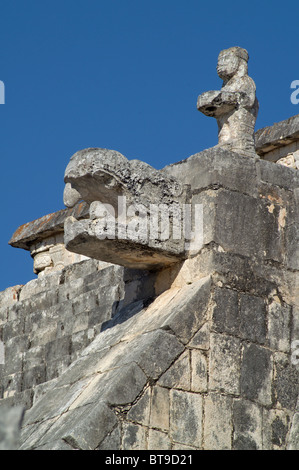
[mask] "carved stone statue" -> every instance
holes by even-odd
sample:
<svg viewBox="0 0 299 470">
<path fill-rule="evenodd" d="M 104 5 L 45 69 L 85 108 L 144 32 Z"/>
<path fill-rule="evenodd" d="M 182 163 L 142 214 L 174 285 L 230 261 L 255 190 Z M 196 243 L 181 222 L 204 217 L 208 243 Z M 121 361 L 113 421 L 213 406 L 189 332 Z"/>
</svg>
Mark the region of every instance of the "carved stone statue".
<svg viewBox="0 0 299 470">
<path fill-rule="evenodd" d="M 239 47 L 234 47 L 221 51 L 218 58 L 217 71 L 219 77 L 224 81 L 220 91 L 209 91 L 202 94 L 198 97 L 197 106 L 198 110 L 204 114 L 216 118 L 218 125 L 218 145 L 227 149 L 246 156 L 255 156 L 254 133 L 254 129 L 259 107 L 256 95 L 256 87 L 254 82 L 248 75 L 248 51 Z"/>
</svg>

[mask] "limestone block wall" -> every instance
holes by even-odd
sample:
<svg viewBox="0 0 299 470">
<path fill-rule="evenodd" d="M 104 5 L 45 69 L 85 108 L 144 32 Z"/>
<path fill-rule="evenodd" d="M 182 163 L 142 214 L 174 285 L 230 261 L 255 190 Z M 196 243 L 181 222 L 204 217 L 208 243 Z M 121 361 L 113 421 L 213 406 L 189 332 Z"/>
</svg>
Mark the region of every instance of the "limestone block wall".
<svg viewBox="0 0 299 470">
<path fill-rule="evenodd" d="M 180 288 L 173 286 L 162 294 L 149 306 L 98 335 L 56 383 L 26 414 L 22 437 L 22 449 L 104 449 L 108 450 L 169 449 L 175 450 L 224 449 L 275 449 L 298 448 L 298 440 L 293 422 L 296 418 L 298 391 L 298 371 L 289 362 L 291 313 L 288 307 L 271 299 L 242 292 L 227 285 L 220 287 L 218 275 L 195 280 L 192 272 L 193 279 Z"/>
<path fill-rule="evenodd" d="M 6 361 L 1 370 L 2 404 L 25 403 L 27 407 L 21 438 L 21 449 L 119 449 L 126 450 L 149 449 L 299 449 L 299 365 L 293 360 L 294 344 L 299 338 L 299 173 L 293 169 L 254 157 L 247 158 L 215 146 L 161 171 L 188 186 L 191 203 L 203 205 L 203 246 L 189 258 L 153 271 L 125 269 L 114 264 L 99 270 L 99 261 L 86 260 L 21 286 L 12 287 L 0 294 L 1 339 L 5 343 Z"/>
<path fill-rule="evenodd" d="M 80 353 L 96 336 L 104 326 L 102 326 L 133 300 L 145 300 L 152 295 L 150 275 L 138 271 L 130 272 L 119 266 L 108 265 L 104 268 L 102 263 L 95 260 L 88 260 L 71 265 L 57 273 L 48 274 L 42 278 L 33 280 L 24 286 L 17 286 L 0 293 L 0 340 L 4 343 L 5 357 L 5 364 L 0 365 L 0 404 L 12 405 L 21 404 L 29 408 L 47 389 L 49 384 L 53 385 L 57 379 L 77 357 Z"/>
</svg>

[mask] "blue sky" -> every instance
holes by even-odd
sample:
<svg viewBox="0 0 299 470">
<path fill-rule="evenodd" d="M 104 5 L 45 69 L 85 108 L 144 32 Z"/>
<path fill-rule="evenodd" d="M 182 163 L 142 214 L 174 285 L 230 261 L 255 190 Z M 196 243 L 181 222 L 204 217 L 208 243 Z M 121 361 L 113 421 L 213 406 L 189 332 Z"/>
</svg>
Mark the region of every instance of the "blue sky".
<svg viewBox="0 0 299 470">
<path fill-rule="evenodd" d="M 197 96 L 204 91 L 221 88 L 221 81 L 215 72 L 219 50 L 233 46 L 245 47 L 249 53 L 249 74 L 255 80 L 260 107 L 256 128 L 261 128 L 299 113 L 299 105 L 290 104 L 291 82 L 299 78 L 298 61 L 298 3 L 294 1 L 284 2 L 238 1 L 158 0 L 59 0 L 2 0 L 0 18 L 0 80 L 5 83 L 5 104 L 0 106 L 0 132 L 2 205 L 0 239 L 0 291 L 11 285 L 22 284 L 35 277 L 32 271 L 32 261 L 28 252 L 9 247 L 7 243 L 14 231 L 22 224 L 63 208 L 62 195 L 64 170 L 70 158 L 77 150 L 88 147 L 102 147 L 117 150 L 129 158 L 137 158 L 159 168 L 217 144 L 217 126 L 215 120 L 200 114 L 196 108 Z"/>
</svg>

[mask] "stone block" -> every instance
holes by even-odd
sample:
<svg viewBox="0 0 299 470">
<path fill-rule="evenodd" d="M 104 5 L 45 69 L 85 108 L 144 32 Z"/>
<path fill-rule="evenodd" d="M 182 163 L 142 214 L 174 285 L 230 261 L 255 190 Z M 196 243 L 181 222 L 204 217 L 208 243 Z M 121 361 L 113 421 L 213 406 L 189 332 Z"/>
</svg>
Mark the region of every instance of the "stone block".
<svg viewBox="0 0 299 470">
<path fill-rule="evenodd" d="M 215 288 L 214 300 L 215 304 L 213 311 L 212 317 L 213 323 L 213 330 L 220 333 L 226 333 L 238 336 L 239 331 L 240 327 L 240 322 L 238 304 L 238 296 L 237 292 L 230 289 L 222 288 Z"/>
<path fill-rule="evenodd" d="M 44 363 L 45 357 L 45 350 L 44 346 L 36 346 L 38 347 L 31 348 L 27 350 L 24 354 L 24 361 L 23 368 L 25 371 L 41 365 L 41 363 Z"/>
<path fill-rule="evenodd" d="M 202 446 L 202 427 L 203 405 L 202 395 L 176 390 L 170 390 L 170 436 L 173 441 L 186 445 L 190 445 L 200 450 Z"/>
<path fill-rule="evenodd" d="M 207 351 L 210 347 L 210 323 L 206 322 L 198 331 L 193 337 L 189 343 L 187 345 L 191 348 L 196 348 Z"/>
<path fill-rule="evenodd" d="M 217 187 L 221 186 L 250 195 L 256 195 L 257 190 L 256 187 L 257 183 L 256 160 L 252 158 L 245 157 L 223 149 L 217 146 L 210 148 L 191 156 L 185 160 L 168 166 L 162 170 L 168 174 L 176 178 L 184 184 L 190 184 L 192 191 L 212 187 Z"/>
<path fill-rule="evenodd" d="M 207 358 L 201 351 L 197 350 L 192 350 L 191 353 L 191 391 L 196 392 L 206 392 L 208 384 L 208 371 Z"/>
<path fill-rule="evenodd" d="M 93 309 L 97 306 L 97 298 L 95 294 L 95 293 L 90 292 L 87 294 L 83 293 L 75 298 L 72 303 L 73 311 L 74 315 L 78 315 L 79 314 L 88 312 Z"/>
<path fill-rule="evenodd" d="M 158 384 L 164 387 L 180 389 L 190 391 L 191 389 L 191 376 L 189 351 L 187 349 L 175 362 L 161 377 L 158 382 Z"/>
<path fill-rule="evenodd" d="M 232 434 L 233 430 L 232 413 L 232 398 L 215 393 L 210 393 L 205 397 L 204 406 L 204 450 L 230 450 L 232 447 Z"/>
<path fill-rule="evenodd" d="M 240 334 L 241 338 L 254 342 L 264 344 L 266 340 L 266 309 L 264 300 L 258 297 L 241 294 L 240 301 Z"/>
<path fill-rule="evenodd" d="M 155 386 L 152 391 L 151 403 L 150 426 L 164 431 L 168 431 L 169 429 L 169 390 L 158 386 Z"/>
<path fill-rule="evenodd" d="M 273 374 L 272 375 L 273 365 L 273 360 L 271 351 L 262 347 L 252 344 L 245 344 L 243 351 L 241 373 L 241 393 L 243 397 L 249 400 L 257 401 L 263 405 L 268 406 L 272 404 L 271 390 Z"/>
<path fill-rule="evenodd" d="M 296 171 L 285 166 L 281 165 L 277 165 L 271 162 L 268 162 L 264 160 L 257 161 L 257 169 L 261 180 L 278 186 L 289 190 L 293 190 L 299 186 L 299 177 Z"/>
<path fill-rule="evenodd" d="M 258 200 L 252 197 L 234 192 L 230 192 L 225 190 L 218 190 L 215 202 L 217 205 L 214 241 L 223 248 L 223 250 L 239 254 L 251 258 L 253 254 L 261 260 L 271 260 L 281 262 L 283 247 L 279 221 L 280 212 L 275 209 L 272 213 L 269 209 L 270 205 L 262 200 Z"/>
<path fill-rule="evenodd" d="M 299 371 L 297 367 L 292 364 L 290 360 L 290 356 L 282 353 L 276 353 L 274 356 L 274 369 L 273 392 L 274 401 L 276 406 L 284 408 L 295 411 L 299 392 Z"/>
<path fill-rule="evenodd" d="M 20 432 L 24 414 L 24 410 L 22 407 L 8 408 L 2 406 L 0 409 L 0 450 L 4 451 L 13 450 L 18 450 L 19 444 Z"/>
<path fill-rule="evenodd" d="M 288 441 L 288 445 L 287 449 L 290 450 L 299 450 L 299 413 L 295 413 L 293 419 L 290 435 Z"/>
<path fill-rule="evenodd" d="M 284 410 L 276 410 L 278 409 L 270 410 L 264 409 L 263 414 L 263 450 L 286 450 L 287 440 L 291 426 L 291 415 Z"/>
<path fill-rule="evenodd" d="M 158 379 L 182 352 L 184 348 L 175 336 L 163 330 L 158 330 L 140 335 L 140 336 L 133 340 L 128 349 L 128 355 L 121 360 L 120 363 L 129 363 L 135 360 L 142 370 L 152 379 Z"/>
<path fill-rule="evenodd" d="M 23 353 L 27 351 L 29 346 L 29 338 L 25 335 L 18 336 L 10 338 L 5 344 L 5 367 L 7 372 L 11 374 L 16 373 L 22 371 L 23 357 Z"/>
<path fill-rule="evenodd" d="M 9 321 L 4 324 L 2 328 L 2 340 L 5 344 L 5 342 L 9 342 L 12 338 L 21 336 L 24 334 L 25 326 L 25 319 L 23 315 L 20 315 L 17 319 L 13 321 Z"/>
<path fill-rule="evenodd" d="M 210 357 L 209 361 L 210 365 L 209 376 L 209 388 L 212 390 L 218 390 L 230 394 L 239 395 L 240 391 L 240 361 L 241 343 L 239 339 L 229 336 L 218 334 L 211 334 L 211 340 Z"/>
<path fill-rule="evenodd" d="M 43 364 L 29 369 L 23 373 L 23 381 L 22 386 L 23 390 L 31 389 L 36 386 L 46 381 L 46 368 L 45 364 Z"/>
<path fill-rule="evenodd" d="M 60 286 L 59 285 L 58 296 L 58 302 L 59 304 L 63 302 L 72 300 L 76 298 L 79 295 L 83 293 L 85 288 L 83 278 L 73 279 L 72 283 L 67 283 Z"/>
<path fill-rule="evenodd" d="M 71 363 L 71 356 L 68 354 L 53 360 L 47 362 L 46 371 L 46 380 L 49 381 L 59 377 L 66 372 Z"/>
<path fill-rule="evenodd" d="M 126 451 L 131 450 L 144 450 L 146 447 L 146 429 L 141 426 L 130 423 L 124 423 L 123 430 L 122 449 Z"/>
<path fill-rule="evenodd" d="M 259 406 L 247 401 L 240 399 L 234 400 L 233 409 L 234 437 L 233 435 L 233 448 L 236 450 L 262 450 L 263 446 L 263 442 L 262 433 L 263 429 L 262 410 Z"/>
<path fill-rule="evenodd" d="M 47 362 L 50 362 L 58 359 L 64 356 L 70 355 L 71 349 L 71 336 L 64 336 L 66 337 L 55 339 L 57 340 L 51 341 L 45 345 L 45 357 Z"/>
<path fill-rule="evenodd" d="M 77 359 L 80 354 L 81 351 L 92 341 L 93 337 L 89 338 L 88 335 L 88 330 L 82 330 L 84 331 L 79 331 L 73 334 L 71 340 L 71 352 L 72 362 L 76 359 Z"/>
<path fill-rule="evenodd" d="M 274 301 L 269 304 L 268 309 L 268 326 L 269 344 L 270 348 L 279 351 L 286 353 L 290 351 L 291 333 L 291 314 L 289 306 L 285 306 L 280 303 Z"/>
<path fill-rule="evenodd" d="M 1 292 L 0 293 L 0 309 L 4 306 L 8 307 L 12 305 L 19 300 L 20 294 L 23 287 L 22 285 L 16 285 L 18 286 L 10 287 Z"/>
<path fill-rule="evenodd" d="M 122 439 L 120 426 L 118 426 L 109 434 L 108 434 L 106 438 L 102 441 L 100 445 L 96 450 L 119 450 L 121 447 L 121 437 Z"/>
<path fill-rule="evenodd" d="M 199 280 L 190 285 L 186 291 L 182 291 L 182 295 L 178 295 L 175 300 L 175 304 L 172 307 L 172 311 L 167 319 L 162 326 L 165 327 L 169 327 L 184 344 L 187 344 L 194 335 L 201 327 L 205 323 L 206 319 L 207 309 L 210 299 L 211 280 L 209 276 Z M 181 321 L 183 315 L 184 319 L 184 322 Z"/>
<path fill-rule="evenodd" d="M 93 406 L 89 413 L 83 413 L 81 419 L 77 419 L 72 426 L 70 421 L 69 430 L 65 429 L 60 434 L 64 441 L 76 449 L 89 450 L 95 450 L 116 425 L 117 425 L 118 421 L 114 413 L 106 404 L 99 402 Z"/>
<path fill-rule="evenodd" d="M 148 450 L 167 450 L 171 449 L 171 443 L 167 433 L 165 433 L 158 431 L 154 429 L 149 429 L 148 444 Z"/>
<path fill-rule="evenodd" d="M 81 407 L 88 404 L 97 402 L 100 400 L 105 401 L 111 406 L 123 406 L 131 405 L 142 392 L 147 382 L 146 376 L 136 363 L 132 363 L 109 371 L 103 374 L 96 374 L 95 376 L 84 380 L 90 380 L 84 391 L 71 405 L 70 409 Z"/>
<path fill-rule="evenodd" d="M 92 276 L 98 272 L 98 261 L 94 259 L 89 259 L 81 262 L 66 266 L 60 275 L 60 285 L 66 284 L 67 286 L 71 286 L 76 280 L 81 279 L 88 279 L 88 276 Z"/>
<path fill-rule="evenodd" d="M 51 389 L 38 401 L 32 409 L 27 412 L 24 423 L 26 425 L 32 424 L 36 422 L 42 422 L 53 418 L 58 417 L 67 411 L 75 400 L 77 399 L 89 383 L 90 379 L 84 379 L 71 386 L 67 386 Z"/>
<path fill-rule="evenodd" d="M 35 312 L 43 310 L 45 310 L 56 305 L 57 303 L 57 295 L 58 289 L 53 288 L 48 291 L 42 292 L 37 294 L 30 297 L 30 301 L 28 298 L 30 305 L 30 310 L 31 312 Z"/>
<path fill-rule="evenodd" d="M 297 211 L 293 221 L 289 214 L 286 214 L 285 229 L 284 231 L 286 239 L 285 243 L 286 251 L 286 264 L 289 269 L 295 270 L 299 270 L 299 232 L 298 215 L 299 201 L 297 201 Z"/>
<path fill-rule="evenodd" d="M 17 372 L 19 373 L 13 373 L 2 377 L 3 391 L 3 398 L 6 398 L 13 397 L 18 393 L 22 391 L 22 381 L 23 377 L 22 372 Z"/>
</svg>

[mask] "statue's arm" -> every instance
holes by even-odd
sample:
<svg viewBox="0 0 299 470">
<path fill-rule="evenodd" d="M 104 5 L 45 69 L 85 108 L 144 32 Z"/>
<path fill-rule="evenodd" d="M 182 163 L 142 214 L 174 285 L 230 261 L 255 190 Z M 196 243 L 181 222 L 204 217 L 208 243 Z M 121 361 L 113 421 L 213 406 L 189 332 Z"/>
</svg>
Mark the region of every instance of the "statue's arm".
<svg viewBox="0 0 299 470">
<path fill-rule="evenodd" d="M 212 91 L 206 92 L 202 94 L 198 97 L 197 105 L 197 109 L 207 116 L 211 116 L 215 117 L 220 114 L 228 112 L 236 108 L 239 103 L 240 98 L 238 93 L 227 91 Z"/>
</svg>

